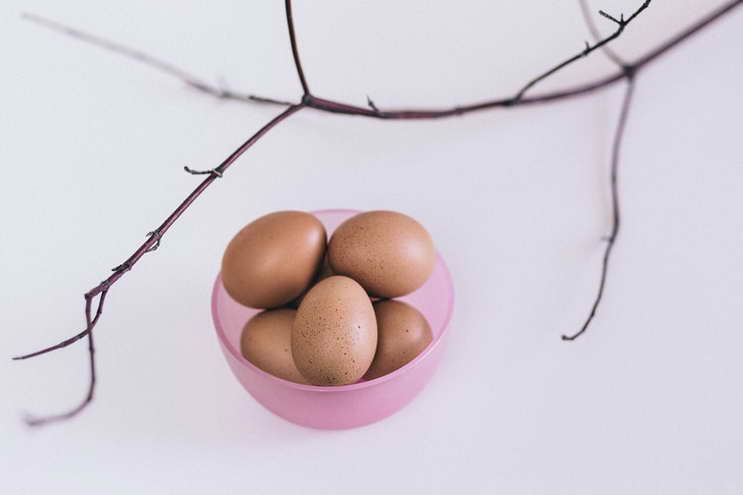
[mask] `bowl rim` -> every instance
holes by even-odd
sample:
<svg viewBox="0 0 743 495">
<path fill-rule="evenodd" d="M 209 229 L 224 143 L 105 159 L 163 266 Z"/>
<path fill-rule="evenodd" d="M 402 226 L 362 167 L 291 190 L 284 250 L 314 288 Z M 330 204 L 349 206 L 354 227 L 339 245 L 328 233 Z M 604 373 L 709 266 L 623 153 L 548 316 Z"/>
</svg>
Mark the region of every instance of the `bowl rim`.
<svg viewBox="0 0 743 495">
<path fill-rule="evenodd" d="M 320 386 L 297 383 L 277 377 L 257 367 L 246 359 L 242 355 L 231 343 L 226 336 L 220 320 L 217 308 L 217 302 L 219 291 L 222 286 L 221 269 L 216 278 L 211 293 L 211 310 L 213 323 L 218 337 L 222 346 L 239 364 L 253 372 L 279 384 L 294 389 L 313 392 L 334 393 L 358 390 L 378 385 L 402 375 L 410 371 L 429 356 L 440 343 L 447 332 L 453 314 L 454 302 L 454 286 L 452 277 L 448 267 L 439 252 L 437 250 L 437 261 L 443 269 L 449 287 L 446 314 L 439 333 L 427 347 L 414 359 L 397 370 L 372 380 L 358 382 L 353 384 L 337 386 Z M 313 215 L 345 213 L 358 214 L 364 211 L 349 209 L 323 209 L 308 212 Z"/>
</svg>

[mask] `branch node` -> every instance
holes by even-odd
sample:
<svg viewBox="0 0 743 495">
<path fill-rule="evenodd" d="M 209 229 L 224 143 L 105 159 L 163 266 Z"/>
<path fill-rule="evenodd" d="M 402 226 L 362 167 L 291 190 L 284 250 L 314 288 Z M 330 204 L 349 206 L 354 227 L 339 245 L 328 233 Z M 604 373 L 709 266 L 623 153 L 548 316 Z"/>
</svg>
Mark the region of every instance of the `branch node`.
<svg viewBox="0 0 743 495">
<path fill-rule="evenodd" d="M 637 67 L 633 65 L 629 64 L 623 64 L 621 67 L 622 71 L 627 78 L 627 79 L 632 80 L 633 80 L 635 76 L 637 71 Z"/>
<path fill-rule="evenodd" d="M 218 178 L 222 178 L 224 173 L 217 168 L 205 170 L 196 170 L 192 169 L 187 166 L 183 166 L 185 171 L 192 175 L 213 175 Z"/>
<path fill-rule="evenodd" d="M 625 23 L 624 18 L 622 13 L 621 19 L 617 19 L 610 14 L 602 10 L 599 10 L 599 14 L 604 17 L 612 21 L 621 27 L 624 27 Z"/>
<path fill-rule="evenodd" d="M 155 243 L 151 246 L 145 250 L 145 253 L 156 251 L 160 246 L 162 235 L 158 230 L 156 230 L 147 233 L 146 237 L 155 239 Z"/>
<path fill-rule="evenodd" d="M 125 272 L 131 270 L 132 266 L 130 262 L 128 261 L 127 261 L 113 268 L 112 269 L 113 272 Z"/>
<path fill-rule="evenodd" d="M 306 106 L 312 107 L 315 101 L 315 100 L 314 96 L 309 93 L 306 93 L 302 95 L 301 103 Z"/>
<path fill-rule="evenodd" d="M 371 98 L 367 95 L 367 103 L 370 108 L 376 113 L 380 113 L 380 111 L 376 105 Z"/>
</svg>

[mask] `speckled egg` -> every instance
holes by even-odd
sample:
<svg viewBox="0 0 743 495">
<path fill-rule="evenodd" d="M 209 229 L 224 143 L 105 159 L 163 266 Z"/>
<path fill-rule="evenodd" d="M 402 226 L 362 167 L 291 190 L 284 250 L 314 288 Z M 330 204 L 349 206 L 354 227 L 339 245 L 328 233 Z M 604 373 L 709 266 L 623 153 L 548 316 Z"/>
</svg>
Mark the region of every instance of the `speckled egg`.
<svg viewBox="0 0 743 495">
<path fill-rule="evenodd" d="M 414 307 L 404 302 L 392 300 L 385 300 L 373 304 L 376 317 L 378 332 L 378 340 L 376 353 L 373 361 L 365 376 L 369 380 L 383 376 L 400 368 L 414 359 L 431 343 L 433 338 L 430 326 L 425 317 Z"/>
<path fill-rule="evenodd" d="M 281 211 L 264 216 L 250 223 L 237 233 L 226 248 L 222 262 L 222 279 L 225 289 L 235 301 L 252 308 L 272 308 L 284 305 L 296 298 L 310 285 L 319 269 L 325 253 L 326 243 L 326 232 L 320 221 L 311 214 L 298 211 Z"/>
<path fill-rule="evenodd" d="M 299 371 L 311 384 L 325 386 L 342 385 L 354 383 L 360 379 L 368 369 L 374 357 L 377 344 L 377 326 L 373 308 L 370 300 L 364 289 L 355 281 L 345 276 L 331 276 L 318 283 L 306 294 L 299 307 L 292 331 L 291 346 L 294 361 Z"/>
<path fill-rule="evenodd" d="M 250 319 L 243 328 L 241 339 L 241 353 L 246 359 L 259 368 L 273 375 L 283 379 L 299 383 L 307 384 L 306 380 L 299 372 L 294 363 L 291 350 L 291 338 L 292 328 L 297 311 L 290 309 L 278 309 L 261 312 Z"/>
<path fill-rule="evenodd" d="M 430 235 L 422 225 L 409 216 L 394 211 L 371 211 L 354 216 L 340 225 L 332 236 L 328 248 L 328 260 L 333 271 L 338 274 L 347 276 L 359 282 L 370 295 L 386 298 L 398 297 L 409 293 L 423 285 L 432 272 L 436 258 L 436 252 Z"/>
</svg>

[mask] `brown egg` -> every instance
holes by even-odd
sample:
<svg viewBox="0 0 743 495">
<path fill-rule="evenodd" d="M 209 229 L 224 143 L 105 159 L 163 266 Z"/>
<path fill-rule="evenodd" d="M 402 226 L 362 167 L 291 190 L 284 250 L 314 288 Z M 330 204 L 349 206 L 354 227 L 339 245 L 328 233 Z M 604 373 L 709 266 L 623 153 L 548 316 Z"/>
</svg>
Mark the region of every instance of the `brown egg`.
<svg viewBox="0 0 743 495">
<path fill-rule="evenodd" d="M 311 283 L 323 259 L 326 245 L 326 232 L 320 221 L 311 214 L 297 211 L 282 211 L 263 216 L 244 227 L 230 242 L 225 251 L 222 263 L 222 278 L 225 289 L 233 299 L 244 305 L 255 308 L 271 308 L 283 305 L 298 297 Z"/>
<path fill-rule="evenodd" d="M 375 357 L 364 378 L 370 380 L 387 374 L 398 369 L 411 361 L 416 357 L 431 343 L 433 338 L 430 326 L 424 316 L 414 307 L 404 302 L 392 300 L 376 302 L 374 308 L 377 321 L 378 335 L 378 342 Z"/>
<path fill-rule="evenodd" d="M 390 211 L 371 211 L 354 216 L 339 226 L 332 236 L 328 248 L 328 257 L 331 267 L 335 273 L 348 276 L 359 282 L 370 295 L 387 298 L 398 297 L 409 293 L 423 285 L 432 272 L 436 258 L 436 254 L 430 234 L 417 221 L 403 214 Z"/>
<path fill-rule="evenodd" d="M 294 361 L 299 371 L 311 384 L 327 386 L 351 384 L 359 380 L 367 370 L 373 359 L 377 344 L 377 327 L 373 308 L 367 294 L 359 284 L 350 278 L 342 276 L 332 276 L 316 284 L 305 296 L 297 312 L 293 327 L 291 345 Z"/>
<path fill-rule="evenodd" d="M 241 339 L 241 353 L 246 359 L 259 368 L 275 376 L 294 382 L 307 384 L 307 382 L 297 369 L 292 358 L 291 345 L 291 336 L 292 328 L 296 315 L 296 311 L 291 309 L 278 309 L 261 312 L 249 320 L 244 327 Z"/>
</svg>

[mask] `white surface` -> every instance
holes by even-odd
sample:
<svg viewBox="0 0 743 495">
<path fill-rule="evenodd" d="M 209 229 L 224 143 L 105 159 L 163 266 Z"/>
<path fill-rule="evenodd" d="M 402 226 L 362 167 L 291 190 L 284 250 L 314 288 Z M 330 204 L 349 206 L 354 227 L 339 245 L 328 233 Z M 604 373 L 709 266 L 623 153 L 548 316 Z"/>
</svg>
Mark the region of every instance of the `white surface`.
<svg viewBox="0 0 743 495">
<path fill-rule="evenodd" d="M 275 129 L 204 195 L 163 240 L 162 250 L 146 258 L 113 289 L 97 333 L 100 385 L 94 406 L 73 422 L 31 432 L 20 424 L 21 411 L 57 412 L 79 400 L 88 378 L 84 344 L 22 364 L 0 359 L 0 491 L 5 494 L 291 493 L 724 494 L 743 493 L 742 305 L 743 267 L 743 157 L 741 150 L 743 12 L 737 12 L 640 74 L 620 172 L 625 224 L 616 249 L 605 301 L 589 334 L 574 344 L 561 343 L 558 335 L 578 329 L 593 297 L 608 220 L 608 155 L 622 89 L 618 86 L 585 98 L 539 107 L 495 111 L 437 122 L 382 122 L 302 111 Z M 82 294 L 122 261 L 196 183 L 181 167 L 211 168 L 272 116 L 278 109 L 214 101 L 146 68 L 18 20 L 22 8 L 146 49 L 207 77 L 224 76 L 232 87 L 288 99 L 298 94 L 280 1 L 67 2 L 5 0 L 0 7 L 0 51 L 3 58 L 0 124 L 0 160 L 3 168 L 1 268 L 3 353 L 6 357 L 53 343 L 81 328 Z M 276 208 L 395 208 L 419 218 L 432 232 L 454 275 L 458 298 L 447 355 L 434 381 L 407 409 L 380 423 L 354 431 L 322 432 L 297 427 L 267 413 L 235 382 L 222 358 L 210 322 L 208 297 L 224 244 L 241 225 Z M 335 2 L 298 2 L 295 15 L 308 79 L 316 94 L 364 104 L 367 93 L 381 106 L 448 104 L 510 94 L 527 78 L 579 48 L 587 37 L 576 2 L 470 2 L 454 10 L 452 2 Z M 721 2 L 657 0 L 615 46 L 623 54 L 638 54 Z M 545 89 L 594 78 L 612 67 L 596 55 L 540 88 Z M 605 1 L 594 8 L 630 12 L 638 1 Z"/>
</svg>

